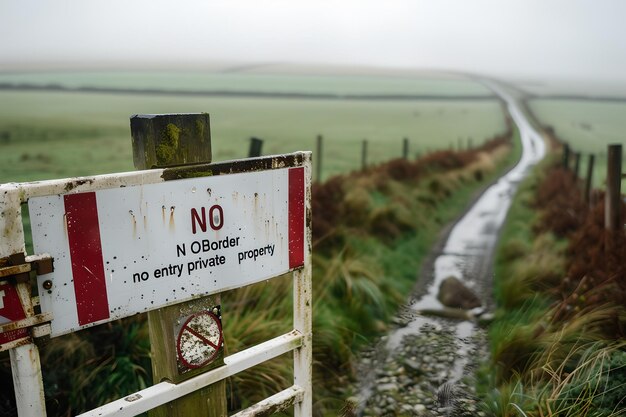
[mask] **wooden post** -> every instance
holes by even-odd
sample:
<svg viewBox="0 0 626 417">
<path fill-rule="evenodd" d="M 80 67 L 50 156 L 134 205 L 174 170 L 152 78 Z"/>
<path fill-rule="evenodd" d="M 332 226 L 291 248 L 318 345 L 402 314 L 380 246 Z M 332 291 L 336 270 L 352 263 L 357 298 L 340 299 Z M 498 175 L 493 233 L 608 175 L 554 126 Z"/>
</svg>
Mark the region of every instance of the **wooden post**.
<svg viewBox="0 0 626 417">
<path fill-rule="evenodd" d="M 317 139 L 317 151 L 315 157 L 317 159 L 316 170 L 316 181 L 321 184 L 322 174 L 322 164 L 323 142 L 323 136 L 318 134 Z"/>
<path fill-rule="evenodd" d="M 585 202 L 589 205 L 591 201 L 591 194 L 594 164 L 595 160 L 595 155 L 590 153 L 588 161 L 587 172 L 585 184 L 585 189 L 584 194 Z"/>
<path fill-rule="evenodd" d="M 362 143 L 362 153 L 361 164 L 362 170 L 365 170 L 367 167 L 367 159 L 368 147 L 368 143 L 367 139 L 364 139 Z"/>
<path fill-rule="evenodd" d="M 261 152 L 263 143 L 263 140 L 255 137 L 251 137 L 253 138 L 250 138 L 250 145 L 249 150 L 248 157 L 257 157 L 261 156 Z"/>
<path fill-rule="evenodd" d="M 580 165 L 581 153 L 579 152 L 577 152 L 573 155 L 575 155 L 574 172 L 575 178 L 578 179 L 579 177 L 579 171 Z"/>
<path fill-rule="evenodd" d="M 131 131 L 133 151 L 133 159 L 135 167 L 139 170 L 195 163 L 203 161 L 211 162 L 211 140 L 209 128 L 209 114 L 184 115 L 135 115 L 131 117 Z"/>
<path fill-rule="evenodd" d="M 135 166 L 139 169 L 211 162 L 211 147 L 209 114 L 196 114 L 148 115 L 136 115 L 131 117 L 131 129 Z M 148 320 L 151 346 L 152 364 L 154 384 L 165 380 L 178 383 L 211 369 L 223 365 L 223 346 L 220 351 L 215 361 L 208 366 L 183 373 L 179 372 L 177 359 L 175 326 L 188 315 L 206 310 L 210 310 L 220 305 L 221 296 L 218 294 L 158 309 L 148 313 Z M 150 411 L 149 416 L 154 417 L 171 417 L 196 416 L 223 417 L 227 415 L 225 388 L 225 381 L 221 381 Z"/>
<path fill-rule="evenodd" d="M 402 156 L 403 154 L 403 159 L 408 159 L 409 149 L 409 142 L 408 138 L 404 138 L 403 141 L 403 151 Z"/>
<path fill-rule="evenodd" d="M 570 149 L 568 144 L 566 142 L 563 146 L 563 168 L 568 169 L 569 169 L 569 161 Z"/>
<path fill-rule="evenodd" d="M 622 225 L 620 219 L 620 205 L 621 185 L 622 163 L 622 144 L 613 144 L 608 146 L 607 169 L 607 185 L 605 201 L 605 228 L 610 231 L 616 231 L 621 229 Z"/>
</svg>

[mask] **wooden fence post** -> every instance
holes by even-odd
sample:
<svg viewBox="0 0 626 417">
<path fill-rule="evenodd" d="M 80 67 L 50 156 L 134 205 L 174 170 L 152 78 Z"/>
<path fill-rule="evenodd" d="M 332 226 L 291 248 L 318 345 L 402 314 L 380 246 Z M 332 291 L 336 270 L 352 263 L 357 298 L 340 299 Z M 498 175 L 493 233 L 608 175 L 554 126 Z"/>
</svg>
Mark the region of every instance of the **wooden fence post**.
<svg viewBox="0 0 626 417">
<path fill-rule="evenodd" d="M 364 139 L 362 143 L 361 168 L 364 171 L 367 167 L 367 159 L 368 147 L 368 143 L 367 139 Z"/>
<path fill-rule="evenodd" d="M 403 141 L 403 151 L 402 156 L 403 154 L 403 159 L 408 159 L 409 149 L 409 142 L 408 138 L 404 138 Z"/>
<path fill-rule="evenodd" d="M 248 157 L 257 157 L 261 156 L 262 147 L 263 143 L 263 140 L 255 137 L 251 137 L 253 138 L 250 138 L 250 143 Z"/>
<path fill-rule="evenodd" d="M 620 205 L 622 164 L 622 144 L 613 144 L 608 146 L 607 169 L 607 184 L 605 204 L 605 229 L 611 231 L 618 231 L 622 226 L 620 220 Z"/>
<path fill-rule="evenodd" d="M 158 167 L 211 162 L 211 143 L 209 114 L 196 114 L 148 115 L 135 115 L 131 117 L 131 130 L 135 167 L 140 170 Z M 178 368 L 175 327 L 176 323 L 185 317 L 198 312 L 212 309 L 220 305 L 221 297 L 217 294 L 211 296 L 169 306 L 148 312 L 148 319 L 151 347 L 153 377 L 155 384 L 165 380 L 178 383 L 223 364 L 223 346 L 216 359 L 209 366 L 181 374 Z M 151 417 L 172 417 L 195 416 L 223 417 L 227 416 L 225 381 L 221 381 L 148 412 Z"/>
<path fill-rule="evenodd" d="M 315 157 L 317 159 L 316 168 L 316 181 L 321 184 L 322 174 L 322 164 L 323 142 L 323 136 L 318 134 L 317 139 L 317 149 Z"/>
<path fill-rule="evenodd" d="M 563 168 L 568 169 L 569 169 L 569 163 L 570 149 L 568 144 L 566 142 L 563 146 Z"/>
<path fill-rule="evenodd" d="M 585 202 L 589 205 L 591 201 L 591 189 L 592 185 L 593 173 L 595 158 L 595 154 L 590 154 L 588 161 L 587 171 L 584 194 Z"/>
<path fill-rule="evenodd" d="M 581 153 L 579 152 L 577 152 L 573 155 L 575 156 L 574 169 L 574 174 L 576 179 L 580 178 L 579 177 L 579 171 L 580 165 Z"/>
</svg>

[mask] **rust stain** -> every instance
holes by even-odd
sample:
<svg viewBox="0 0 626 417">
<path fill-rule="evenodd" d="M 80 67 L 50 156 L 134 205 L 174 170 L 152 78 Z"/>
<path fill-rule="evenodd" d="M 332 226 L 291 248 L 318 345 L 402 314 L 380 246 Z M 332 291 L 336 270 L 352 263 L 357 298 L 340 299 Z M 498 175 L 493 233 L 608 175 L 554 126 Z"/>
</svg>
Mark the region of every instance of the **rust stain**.
<svg viewBox="0 0 626 417">
<path fill-rule="evenodd" d="M 129 214 L 131 215 L 132 226 L 133 230 L 133 239 L 136 239 L 137 231 L 137 223 L 136 218 L 132 210 L 129 210 Z"/>
<path fill-rule="evenodd" d="M 162 207 L 162 219 L 164 225 L 166 221 L 166 208 L 164 204 Z"/>
<path fill-rule="evenodd" d="M 2 333 L 5 333 L 17 330 L 24 327 L 20 321 L 22 320 L 17 320 L 19 321 L 15 321 L 7 323 L 2 325 Z"/>
<path fill-rule="evenodd" d="M 171 206 L 170 208 L 169 227 L 170 231 L 174 231 L 175 229 L 175 221 L 174 216 L 175 210 L 175 206 Z"/>
<path fill-rule="evenodd" d="M 68 230 L 68 224 L 67 213 L 64 213 L 63 216 L 63 223 L 64 235 L 66 239 L 69 239 Z"/>
<path fill-rule="evenodd" d="M 254 215 L 257 216 L 258 216 L 259 203 L 259 197 L 257 192 L 255 192 L 254 195 L 253 203 L 253 207 Z"/>
<path fill-rule="evenodd" d="M 233 162 L 227 162 L 208 164 L 200 164 L 189 167 L 173 167 L 164 169 L 161 176 L 165 181 L 183 178 L 190 178 L 200 176 L 230 174 L 282 168 L 287 166 L 298 167 L 304 164 L 306 153 L 298 152 L 293 154 L 275 156 L 249 159 L 244 159 Z"/>
<path fill-rule="evenodd" d="M 12 345 L 13 347 L 14 348 L 26 345 L 32 342 L 32 338 L 29 336 L 28 336 L 23 339 L 20 339 L 17 341 Z M 30 355 L 30 352 L 29 353 Z"/>
</svg>

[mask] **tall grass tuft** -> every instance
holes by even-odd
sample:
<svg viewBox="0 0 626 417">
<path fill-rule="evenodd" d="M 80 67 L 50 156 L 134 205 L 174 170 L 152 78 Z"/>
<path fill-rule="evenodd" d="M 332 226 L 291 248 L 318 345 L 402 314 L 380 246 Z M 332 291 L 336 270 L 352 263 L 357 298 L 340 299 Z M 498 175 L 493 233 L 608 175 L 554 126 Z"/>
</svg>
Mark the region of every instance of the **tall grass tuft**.
<svg viewBox="0 0 626 417">
<path fill-rule="evenodd" d="M 580 195 L 569 173 L 558 171 L 556 175 L 536 175 L 531 178 L 532 183 L 523 185 L 511 212 L 502 236 L 510 240 L 500 245 L 497 258 L 495 294 L 499 308 L 497 318 L 490 330 L 492 349 L 492 370 L 482 377 L 483 408 L 492 416 L 517 415 L 538 417 L 559 416 L 626 416 L 626 342 L 623 337 L 623 327 L 626 322 L 626 307 L 621 301 L 622 287 L 618 280 L 622 270 L 602 268 L 603 280 L 595 279 L 591 265 L 581 261 L 580 255 L 597 248 L 575 247 L 554 235 L 574 237 L 573 243 L 591 242 L 598 233 L 596 209 L 591 214 L 593 221 L 585 220 L 585 209 L 563 215 L 559 214 L 570 197 L 579 203 Z M 540 199 L 550 200 L 550 209 L 536 213 Z M 595 254 L 593 266 L 600 264 L 601 255 Z M 615 254 L 607 253 L 607 259 L 613 260 Z M 612 267 L 613 263 L 608 262 L 601 266 Z M 574 270 L 578 272 L 574 276 L 567 274 Z M 572 263 L 580 266 L 571 269 Z"/>
<path fill-rule="evenodd" d="M 523 411 L 530 408 L 536 401 L 532 396 L 526 393 L 524 385 L 519 379 L 513 378 L 511 381 L 495 386 L 483 395 L 482 401 L 479 406 L 482 412 L 486 415 L 496 417 L 527 417 L 528 415 Z"/>
<path fill-rule="evenodd" d="M 529 370 L 531 358 L 544 348 L 545 340 L 541 337 L 545 332 L 547 323 L 541 321 L 546 314 L 547 301 L 543 298 L 537 296 L 528 300 L 518 309 L 505 315 L 499 315 L 490 329 L 489 335 L 492 341 L 491 355 L 492 361 L 496 365 L 495 382 L 500 383 L 507 383 Z"/>
<path fill-rule="evenodd" d="M 535 363 L 537 369 L 544 377 L 535 379 L 528 384 L 535 399 L 532 407 L 517 404 L 520 409 L 526 409 L 528 415 L 582 417 L 611 417 L 623 416 L 626 408 L 626 342 L 608 344 L 602 340 L 571 345 L 564 357 L 552 357 L 553 353 L 564 350 L 552 344 L 550 354 Z"/>
</svg>

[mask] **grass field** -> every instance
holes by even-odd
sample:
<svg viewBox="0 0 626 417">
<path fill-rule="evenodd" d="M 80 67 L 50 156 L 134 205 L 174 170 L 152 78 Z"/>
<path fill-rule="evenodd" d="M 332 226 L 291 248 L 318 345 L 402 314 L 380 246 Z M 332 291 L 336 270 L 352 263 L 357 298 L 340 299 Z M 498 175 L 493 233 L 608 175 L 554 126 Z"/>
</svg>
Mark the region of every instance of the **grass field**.
<svg viewBox="0 0 626 417">
<path fill-rule="evenodd" d="M 506 129 L 502 108 L 497 100 L 370 101 L 207 97 L 69 92 L 0 91 L 0 182 L 31 180 L 132 170 L 129 116 L 136 113 L 209 112 L 212 120 L 212 141 L 215 161 L 246 156 L 250 135 L 265 138 L 264 154 L 314 148 L 317 134 L 325 135 L 324 177 L 360 167 L 360 144 L 365 137 L 369 140 L 370 162 L 381 162 L 401 155 L 403 136 L 411 138 L 411 154 L 458 145 L 471 137 L 475 146 Z M 497 152 L 491 157 L 482 156 L 479 163 L 455 172 L 425 174 L 437 179 L 416 177 L 405 184 L 382 171 L 365 172 L 360 185 L 347 178 L 338 198 L 332 193 L 322 206 L 341 205 L 364 216 L 364 221 L 345 208 L 350 225 L 332 224 L 333 232 L 316 246 L 315 321 L 318 395 L 324 384 L 333 396 L 330 402 L 318 405 L 336 415 L 343 399 L 341 389 L 351 366 L 352 350 L 365 343 L 365 338 L 383 330 L 387 319 L 412 283 L 421 258 L 426 253 L 441 226 L 455 216 L 477 187 L 495 177 L 497 168 L 512 162 L 504 160 L 506 152 Z M 54 339 L 44 351 L 45 379 L 48 394 L 65 407 L 78 410 L 140 389 L 150 378 L 145 322 L 137 317 L 127 320 L 128 326 L 109 329 L 104 325 L 79 334 Z M 226 330 L 230 352 L 274 334 L 291 312 L 289 292 L 274 291 L 274 286 L 259 293 L 223 300 L 229 318 Z M 278 384 L 289 371 L 282 365 L 264 371 L 266 385 Z M 252 378 L 249 391 L 240 383 L 238 395 L 249 401 L 263 392 Z M 103 340 L 119 342 L 112 350 Z M 74 369 L 84 370 L 82 379 L 75 376 Z M 83 365 L 89 359 L 98 369 Z M 333 190 L 332 180 L 323 185 Z M 97 389 L 84 389 L 89 384 Z M 419 235 L 408 230 L 420 230 Z"/>
<path fill-rule="evenodd" d="M 447 77 L 372 76 L 360 75 L 340 76 L 318 75 L 278 75 L 258 73 L 228 73 L 188 71 L 184 72 L 146 72 L 130 71 L 102 72 L 84 71 L 82 72 L 42 72 L 20 73 L 0 73 L 0 83 L 42 85 L 59 85 L 72 88 L 85 87 L 135 89 L 155 89 L 185 91 L 248 91 L 282 93 L 346 94 L 427 95 L 449 96 L 454 95 L 492 95 L 491 91 L 477 83 L 463 78 Z"/>
<path fill-rule="evenodd" d="M 581 175 L 587 171 L 588 154 L 593 153 L 597 156 L 594 168 L 594 185 L 603 187 L 606 177 L 606 159 L 607 145 L 617 143 L 626 144 L 626 102 L 610 102 L 583 100 L 572 100 L 536 99 L 529 101 L 529 105 L 534 114 L 543 125 L 549 125 L 553 127 L 557 136 L 568 143 L 573 150 L 583 153 L 581 168 Z"/>
<path fill-rule="evenodd" d="M 401 156 L 403 136 L 411 141 L 410 155 L 429 150 L 445 148 L 460 142 L 465 146 L 470 136 L 476 146 L 485 139 L 505 130 L 503 113 L 498 100 L 369 101 L 215 97 L 67 92 L 0 91 L 0 182 L 35 180 L 133 170 L 132 161 L 129 116 L 140 113 L 207 112 L 211 115 L 214 161 L 234 159 L 247 156 L 249 137 L 256 136 L 265 139 L 263 154 L 271 154 L 314 149 L 317 134 L 325 137 L 323 177 L 360 168 L 361 143 L 364 138 L 369 140 L 369 162 L 374 163 Z"/>
</svg>

